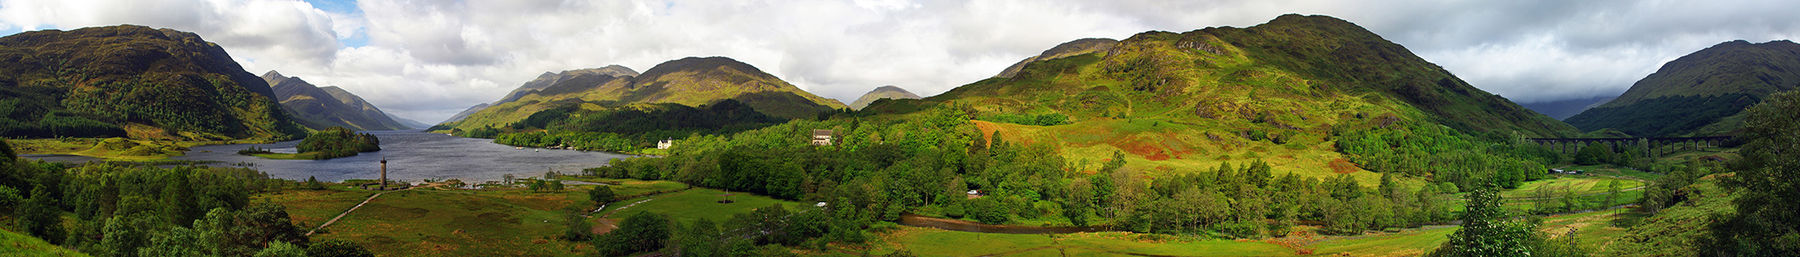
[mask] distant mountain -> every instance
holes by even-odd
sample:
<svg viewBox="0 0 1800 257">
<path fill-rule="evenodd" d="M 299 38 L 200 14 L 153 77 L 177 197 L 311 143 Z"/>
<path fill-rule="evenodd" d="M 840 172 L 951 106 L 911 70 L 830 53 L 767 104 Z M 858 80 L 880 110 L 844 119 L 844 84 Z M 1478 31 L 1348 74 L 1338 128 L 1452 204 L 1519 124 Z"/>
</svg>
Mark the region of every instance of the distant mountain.
<svg viewBox="0 0 1800 257">
<path fill-rule="evenodd" d="M 452 123 L 461 121 L 467 118 L 468 116 L 483 110 L 491 105 L 488 103 L 479 103 L 468 108 L 462 111 L 455 114 L 449 118 L 439 123 L 440 124 Z"/>
<path fill-rule="evenodd" d="M 896 86 L 889 86 L 883 86 L 866 93 L 849 105 L 850 108 L 859 110 L 867 106 L 874 101 L 881 99 L 919 99 L 919 96 Z"/>
<path fill-rule="evenodd" d="M 221 48 L 192 33 L 132 25 L 75 29 L 70 31 L 49 30 L 26 32 L 0 38 L 0 96 L 0 118 L 0 137 L 106 137 L 119 136 L 197 140 L 236 139 L 291 139 L 303 134 L 302 130 L 283 113 L 267 83 L 244 70 Z"/>
<path fill-rule="evenodd" d="M 747 64 L 725 57 L 690 57 L 661 63 L 639 75 L 619 66 L 586 70 L 575 70 L 541 75 L 499 101 L 486 107 L 471 107 L 476 112 L 445 123 L 454 128 L 466 130 L 487 127 L 502 127 L 524 119 L 537 112 L 573 105 L 589 104 L 614 107 L 635 104 L 650 104 L 671 103 L 697 107 L 731 99 L 752 107 L 757 112 L 780 118 L 813 118 L 819 113 L 846 107 L 840 102 L 814 95 Z"/>
<path fill-rule="evenodd" d="M 1800 44 L 1785 40 L 1754 44 L 1740 40 L 1721 43 L 1687 55 L 1665 64 L 1662 68 L 1637 82 L 1618 98 L 1569 118 L 1567 122 L 1585 131 L 1612 128 L 1637 136 L 1704 136 L 1728 134 L 1742 127 L 1742 110 L 1759 102 L 1772 93 L 1793 90 L 1800 86 Z"/>
<path fill-rule="evenodd" d="M 1111 50 L 1118 42 L 1118 40 L 1102 38 L 1086 38 L 1063 43 L 1053 47 L 1043 52 L 1036 56 L 1029 57 L 1014 64 L 1008 67 L 996 76 L 1000 78 L 1010 78 L 1014 76 L 1028 64 L 1042 60 L 1048 60 L 1096 52 L 1102 52 Z"/>
<path fill-rule="evenodd" d="M 1595 96 L 1597 97 L 1569 99 L 1530 103 L 1520 103 L 1520 105 L 1526 108 L 1559 120 L 1566 119 L 1581 112 L 1598 106 L 1617 97 L 1615 96 Z"/>
<path fill-rule="evenodd" d="M 433 126 L 432 124 L 429 124 L 415 120 L 400 117 L 392 114 L 388 114 L 389 118 L 394 120 L 407 127 L 411 129 L 422 129 L 427 128 Z"/>
<path fill-rule="evenodd" d="M 336 87 L 317 87 L 297 77 L 286 77 L 275 71 L 269 71 L 261 77 L 272 87 L 283 108 L 292 114 L 301 124 L 314 129 L 323 129 L 331 127 L 344 127 L 356 130 L 392 130 L 407 129 L 408 127 L 390 118 L 387 114 L 355 95 Z"/>
</svg>

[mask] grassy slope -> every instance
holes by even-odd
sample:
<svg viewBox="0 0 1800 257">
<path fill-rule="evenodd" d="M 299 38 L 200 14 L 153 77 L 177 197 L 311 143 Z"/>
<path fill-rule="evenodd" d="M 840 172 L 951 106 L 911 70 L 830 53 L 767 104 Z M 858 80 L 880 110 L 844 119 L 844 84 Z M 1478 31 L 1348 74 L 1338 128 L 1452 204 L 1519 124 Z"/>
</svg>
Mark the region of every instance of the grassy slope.
<svg viewBox="0 0 1800 257">
<path fill-rule="evenodd" d="M 628 217 L 637 212 L 649 212 L 669 215 L 673 221 L 690 222 L 699 219 L 707 219 L 717 223 L 723 223 L 736 214 L 748 213 L 757 208 L 767 207 L 780 204 L 791 211 L 812 207 L 796 202 L 786 201 L 745 193 L 735 192 L 729 197 L 734 203 L 723 204 L 717 202 L 725 197 L 721 195 L 729 192 L 710 189 L 697 188 L 673 193 L 622 200 L 608 206 L 602 213 L 611 213 L 608 217 L 615 218 Z M 640 204 L 630 205 L 642 201 Z"/>
<path fill-rule="evenodd" d="M 41 239 L 18 233 L 11 231 L 0 229 L 0 256 L 35 257 L 62 256 L 90 256 L 85 254 L 50 244 Z"/>
<path fill-rule="evenodd" d="M 890 101 L 871 110 L 918 109 L 894 105 L 956 104 L 984 115 L 1058 113 L 1071 117 L 1071 125 L 1037 126 L 975 122 L 985 133 L 1000 132 L 1009 140 L 1033 142 L 1044 141 L 1060 145 L 1066 158 L 1096 167 L 1115 151 L 1128 153 L 1128 166 L 1144 170 L 1191 170 L 1217 167 L 1222 161 L 1241 165 L 1257 158 L 1273 163 L 1277 173 L 1293 172 L 1318 177 L 1352 172 L 1365 183 L 1375 182 L 1378 176 L 1360 170 L 1335 151 L 1330 134 L 1335 127 L 1367 127 L 1386 115 L 1406 120 L 1437 123 L 1475 133 L 1541 135 L 1573 134 L 1573 128 L 1469 86 L 1445 71 L 1348 22 L 1321 16 L 1285 16 L 1249 29 L 1212 28 L 1184 33 L 1146 32 L 1122 41 L 1113 50 L 1033 62 L 1014 77 L 989 79 L 960 87 L 922 102 Z M 1250 139 L 1252 131 L 1281 137 L 1284 142 Z"/>
</svg>

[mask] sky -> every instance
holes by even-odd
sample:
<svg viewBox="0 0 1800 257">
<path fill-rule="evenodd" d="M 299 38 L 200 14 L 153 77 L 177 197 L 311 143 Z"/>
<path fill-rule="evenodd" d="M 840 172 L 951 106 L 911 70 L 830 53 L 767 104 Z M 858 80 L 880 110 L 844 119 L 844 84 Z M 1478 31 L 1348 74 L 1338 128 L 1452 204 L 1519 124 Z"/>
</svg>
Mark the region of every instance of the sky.
<svg viewBox="0 0 1800 257">
<path fill-rule="evenodd" d="M 0 36 L 35 30 L 130 24 L 190 31 L 222 46 L 252 74 L 275 70 L 323 86 L 340 86 L 394 115 L 434 124 L 471 105 L 492 101 L 542 73 L 619 64 L 640 71 L 665 61 L 694 56 L 724 56 L 748 63 L 815 94 L 849 103 L 872 88 L 892 84 L 928 97 L 996 74 L 1007 66 L 1065 41 L 1097 37 L 1121 39 L 1150 30 L 1181 32 L 1216 26 L 1249 27 L 1288 13 L 1328 15 L 1351 21 L 1403 46 L 1482 89 L 1522 103 L 1617 95 L 1670 60 L 1731 39 L 1762 42 L 1800 37 L 1800 19 L 1792 15 L 1800 1 L 1727 0 L 1711 1 L 1528 0 L 1506 1 L 1470 0 L 1232 0 L 1210 1 L 1133 0 L 701 0 L 675 1 L 649 0 L 0 0 Z"/>
</svg>

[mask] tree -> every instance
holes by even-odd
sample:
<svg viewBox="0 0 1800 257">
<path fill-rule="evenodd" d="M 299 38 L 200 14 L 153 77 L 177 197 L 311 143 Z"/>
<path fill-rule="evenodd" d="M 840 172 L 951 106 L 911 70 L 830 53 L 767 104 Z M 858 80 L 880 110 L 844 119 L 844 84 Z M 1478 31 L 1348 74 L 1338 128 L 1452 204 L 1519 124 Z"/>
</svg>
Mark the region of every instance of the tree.
<svg viewBox="0 0 1800 257">
<path fill-rule="evenodd" d="M 267 247 L 255 253 L 252 257 L 307 257 L 306 249 L 300 247 L 286 242 L 273 242 Z"/>
<path fill-rule="evenodd" d="M 319 242 L 316 242 L 307 247 L 306 256 L 311 257 L 374 257 L 375 255 L 370 251 L 362 246 L 350 241 L 334 239 L 330 239 Z"/>
<path fill-rule="evenodd" d="M 676 256 L 723 256 L 723 248 L 720 231 L 714 223 L 707 219 L 698 219 L 692 223 L 682 226 L 677 229 L 670 242 Z"/>
<path fill-rule="evenodd" d="M 39 184 L 30 192 L 31 196 L 24 205 L 14 209 L 16 220 L 16 228 L 33 236 L 44 239 L 53 244 L 59 244 L 64 237 L 65 231 L 60 222 L 60 210 L 56 199 L 51 196 L 52 190 L 46 184 Z"/>
<path fill-rule="evenodd" d="M 609 186 L 601 185 L 592 189 L 588 192 L 589 198 L 596 206 L 601 206 L 617 200 L 614 191 Z"/>
<path fill-rule="evenodd" d="M 600 254 L 604 256 L 622 256 L 635 253 L 661 249 L 669 237 L 670 224 L 668 218 L 661 215 L 648 212 L 638 212 L 628 217 L 620 223 L 619 228 L 605 235 L 599 237 L 594 243 Z"/>
<path fill-rule="evenodd" d="M 1800 92 L 1787 92 L 1771 95 L 1769 99 L 1746 110 L 1744 133 L 1739 137 L 1749 141 L 1740 150 L 1742 158 L 1731 165 L 1738 173 L 1725 181 L 1726 186 L 1737 190 L 1740 195 L 1734 202 L 1736 214 L 1712 228 L 1720 255 L 1770 256 L 1800 256 L 1800 201 L 1800 185 L 1794 182 L 1800 175 L 1800 158 L 1795 158 L 1800 150 L 1800 121 L 1794 113 L 1800 113 Z"/>
<path fill-rule="evenodd" d="M 1436 256 L 1530 256 L 1534 230 L 1530 225 L 1509 218 L 1503 208 L 1503 203 L 1495 188 L 1491 185 L 1476 188 L 1467 195 L 1467 209 L 1461 216 L 1464 228 L 1449 236 L 1449 241 L 1432 255 Z"/>
<path fill-rule="evenodd" d="M 967 201 L 965 210 L 968 215 L 980 222 L 990 224 L 1003 224 L 1010 221 L 1010 212 L 1005 206 L 996 199 L 999 196 L 988 196 Z"/>
<path fill-rule="evenodd" d="M 1605 187 L 1607 191 L 1607 194 L 1603 201 L 1602 208 L 1606 208 L 1611 207 L 1618 204 L 1618 197 L 1622 190 L 1619 184 L 1619 180 L 1609 180 Z"/>
<path fill-rule="evenodd" d="M 174 226 L 164 230 L 153 232 L 148 246 L 137 250 L 138 256 L 149 257 L 183 257 L 208 255 L 211 251 L 205 241 L 201 240 L 198 233 L 185 227 Z"/>
<path fill-rule="evenodd" d="M 582 215 L 583 211 L 575 206 L 571 206 L 565 211 L 564 220 L 565 231 L 561 237 L 565 240 L 572 241 L 585 241 L 592 237 L 592 224 L 586 220 L 584 216 Z"/>
<path fill-rule="evenodd" d="M 151 240 L 150 232 L 159 230 L 160 220 L 146 213 L 133 214 L 115 217 L 107 220 L 104 229 L 104 237 L 101 242 L 101 249 L 112 256 L 133 257 L 138 256 L 139 249 L 150 246 Z"/>
</svg>

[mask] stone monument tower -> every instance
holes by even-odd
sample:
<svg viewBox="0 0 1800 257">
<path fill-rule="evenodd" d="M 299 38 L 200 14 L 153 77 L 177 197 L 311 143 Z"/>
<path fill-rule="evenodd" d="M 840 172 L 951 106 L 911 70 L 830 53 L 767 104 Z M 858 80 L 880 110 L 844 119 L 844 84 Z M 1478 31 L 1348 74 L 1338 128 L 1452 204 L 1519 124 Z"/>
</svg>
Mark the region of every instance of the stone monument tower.
<svg viewBox="0 0 1800 257">
<path fill-rule="evenodd" d="M 387 190 L 387 181 L 386 177 L 387 165 L 387 161 L 385 158 L 380 161 L 380 190 Z"/>
</svg>

